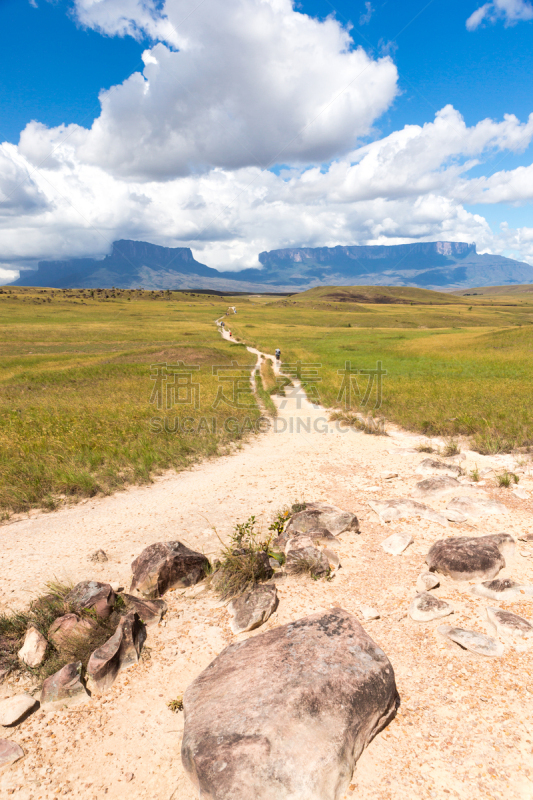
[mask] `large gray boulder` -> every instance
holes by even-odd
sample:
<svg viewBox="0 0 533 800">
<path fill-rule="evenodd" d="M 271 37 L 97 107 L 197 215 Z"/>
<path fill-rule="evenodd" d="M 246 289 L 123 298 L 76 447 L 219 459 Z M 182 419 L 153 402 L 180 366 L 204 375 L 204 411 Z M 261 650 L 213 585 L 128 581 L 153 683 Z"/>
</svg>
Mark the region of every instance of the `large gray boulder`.
<svg viewBox="0 0 533 800">
<path fill-rule="evenodd" d="M 467 537 L 450 538 L 438 541 L 431 547 L 426 558 L 426 562 L 430 570 L 449 576 L 456 580 L 469 580 L 479 578 L 489 579 L 494 578 L 506 563 L 504 556 L 511 556 L 514 551 L 515 540 L 508 534 L 502 533 L 473 538 Z"/>
<path fill-rule="evenodd" d="M 90 691 L 99 694 L 103 694 L 111 687 L 120 671 L 138 662 L 143 645 L 146 639 L 146 629 L 137 612 L 131 610 L 121 620 L 114 634 L 100 647 L 91 654 L 87 667 L 87 685 Z"/>
<path fill-rule="evenodd" d="M 227 608 L 231 616 L 230 626 L 233 633 L 238 634 L 255 629 L 267 621 L 278 605 L 277 591 L 274 584 L 260 584 L 231 602 Z"/>
<path fill-rule="evenodd" d="M 96 581 L 84 581 L 77 584 L 66 597 L 66 602 L 78 611 L 91 610 L 99 616 L 103 618 L 108 618 L 113 611 L 116 599 L 115 594 L 110 584 Z"/>
<path fill-rule="evenodd" d="M 88 701 L 89 697 L 81 680 L 82 662 L 73 662 L 66 665 L 57 672 L 45 680 L 42 687 L 40 700 L 41 704 L 41 708 L 45 711 L 55 711 L 65 707 L 75 706 Z"/>
<path fill-rule="evenodd" d="M 149 599 L 156 598 L 162 595 L 169 589 L 179 587 L 185 588 L 195 584 L 204 578 L 209 565 L 208 559 L 202 554 L 189 549 L 179 541 L 173 541 L 153 544 L 143 550 L 131 565 L 133 574 L 130 592 L 135 592 L 141 596 Z"/>
<path fill-rule="evenodd" d="M 333 608 L 229 646 L 195 679 L 184 695 L 185 725 L 181 756 L 185 768 L 204 800 L 341 800 L 348 787 L 355 764 L 365 746 L 394 717 L 399 701 L 393 669 L 385 654 L 366 633 L 354 616 L 339 608 Z"/>
</svg>

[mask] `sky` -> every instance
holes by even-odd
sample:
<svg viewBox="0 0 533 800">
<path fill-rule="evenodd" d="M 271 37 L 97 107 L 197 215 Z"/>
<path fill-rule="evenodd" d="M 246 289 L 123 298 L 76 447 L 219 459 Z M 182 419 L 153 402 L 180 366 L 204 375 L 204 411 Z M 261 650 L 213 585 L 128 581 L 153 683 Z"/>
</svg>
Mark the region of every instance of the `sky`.
<svg viewBox="0 0 533 800">
<path fill-rule="evenodd" d="M 258 253 L 282 247 L 387 244 L 442 240 L 476 242 L 479 252 L 499 253 L 533 264 L 533 4 L 527 0 L 383 0 L 301 0 L 30 0 L 0 0 L 0 284 L 15 279 L 21 269 L 34 268 L 39 260 L 106 255 L 115 239 L 132 238 L 169 246 L 189 246 L 199 261 L 222 270 L 258 266 Z"/>
</svg>

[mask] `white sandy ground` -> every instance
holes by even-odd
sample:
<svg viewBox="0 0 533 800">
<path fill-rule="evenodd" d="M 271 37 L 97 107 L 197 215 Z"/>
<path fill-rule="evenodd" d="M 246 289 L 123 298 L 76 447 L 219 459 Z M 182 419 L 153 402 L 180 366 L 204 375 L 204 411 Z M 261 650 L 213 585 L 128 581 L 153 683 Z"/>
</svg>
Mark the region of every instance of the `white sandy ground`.
<svg viewBox="0 0 533 800">
<path fill-rule="evenodd" d="M 225 541 L 235 524 L 254 514 L 266 528 L 274 511 L 297 500 L 322 500 L 358 514 L 362 533 L 342 534 L 336 547 L 343 565 L 331 582 L 294 577 L 279 582 L 279 609 L 262 629 L 236 637 L 230 632 L 226 608 L 202 586 L 165 595 L 169 608 L 164 622 L 150 631 L 142 663 L 121 674 L 109 694 L 76 709 L 50 714 L 39 711 L 16 728 L 0 730 L 0 736 L 20 743 L 26 754 L 22 760 L 0 772 L 0 797 L 11 795 L 22 800 L 45 800 L 59 796 L 139 800 L 194 800 L 198 796 L 180 764 L 183 716 L 166 708 L 229 642 L 246 637 L 336 604 L 360 617 L 360 604 L 376 606 L 382 618 L 362 625 L 391 658 L 402 703 L 397 718 L 374 740 L 359 761 L 347 796 L 367 800 L 415 800 L 431 798 L 530 800 L 533 796 L 533 680 L 531 655 L 507 649 L 502 659 L 484 659 L 443 640 L 435 630 L 443 622 L 488 632 L 484 608 L 498 603 L 471 595 L 467 585 L 443 579 L 435 594 L 453 604 L 455 615 L 429 623 L 415 623 L 405 615 L 430 544 L 443 536 L 505 531 L 517 536 L 531 531 L 532 500 L 521 500 L 489 479 L 483 487 L 465 486 L 465 493 L 484 491 L 505 503 L 510 513 L 505 517 L 482 520 L 474 527 L 450 523 L 448 530 L 429 521 L 414 520 L 383 526 L 367 501 L 408 495 L 419 479 L 414 470 L 427 454 L 388 452 L 416 446 L 422 439 L 389 426 L 390 437 L 373 436 L 324 424 L 327 414 L 304 400 L 299 411 L 290 399 L 280 411 L 278 426 L 286 431 L 259 434 L 230 455 L 204 462 L 181 474 L 167 473 L 146 487 L 134 487 L 113 496 L 94 499 L 53 513 L 41 513 L 1 526 L 0 611 L 25 606 L 45 582 L 54 577 L 76 581 L 91 578 L 129 586 L 131 561 L 151 542 L 178 539 L 212 557 L 221 547 L 217 534 Z M 519 542 L 516 555 L 499 575 L 533 583 L 533 542 Z M 385 555 L 379 543 L 395 530 L 409 531 L 415 542 L 400 556 Z M 518 466 L 512 457 L 485 457 L 467 451 L 466 469 Z M 0 685 L 1 697 L 32 687 L 25 679 Z M 533 602 L 501 603 L 525 617 L 533 616 Z M 311 420 L 311 432 L 288 432 L 298 417 Z M 110 561 L 92 565 L 87 557 L 101 547 Z M 519 486 L 533 491 L 529 465 L 524 465 Z M 382 472 L 399 473 L 396 479 L 383 480 Z M 445 499 L 427 503 L 437 509 L 445 506 Z"/>
</svg>

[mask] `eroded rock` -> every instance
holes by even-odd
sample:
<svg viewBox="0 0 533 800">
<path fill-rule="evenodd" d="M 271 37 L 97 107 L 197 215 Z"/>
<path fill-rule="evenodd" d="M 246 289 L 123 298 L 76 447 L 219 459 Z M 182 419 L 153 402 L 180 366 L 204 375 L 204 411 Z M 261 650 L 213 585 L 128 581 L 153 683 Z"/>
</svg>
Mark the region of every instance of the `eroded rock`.
<svg viewBox="0 0 533 800">
<path fill-rule="evenodd" d="M 415 471 L 418 475 L 447 475 L 452 477 L 456 477 L 460 476 L 462 471 L 459 466 L 452 464 L 443 462 L 433 458 L 425 458 L 418 466 Z"/>
<path fill-rule="evenodd" d="M 95 623 L 88 619 L 84 618 L 80 618 L 77 614 L 70 613 L 58 618 L 53 622 L 48 631 L 48 637 L 54 644 L 60 650 L 66 646 L 69 640 L 76 638 L 80 638 L 87 637 L 95 627 Z"/>
<path fill-rule="evenodd" d="M 73 662 L 66 665 L 53 675 L 46 679 L 43 684 L 41 692 L 41 708 L 45 711 L 55 711 L 65 707 L 69 707 L 81 704 L 89 700 L 89 696 L 81 680 L 82 662 Z"/>
<path fill-rule="evenodd" d="M 146 630 L 136 611 L 131 611 L 122 618 L 114 634 L 100 647 L 91 654 L 87 667 L 87 685 L 90 691 L 100 694 L 104 693 L 111 687 L 120 671 L 138 662 L 142 647 L 146 638 Z"/>
<path fill-rule="evenodd" d="M 443 625 L 436 629 L 442 635 L 457 643 L 463 648 L 481 655 L 488 657 L 498 657 L 503 655 L 505 648 L 501 643 L 490 637 L 485 634 L 460 628 Z"/>
<path fill-rule="evenodd" d="M 474 594 L 496 600 L 504 599 L 508 599 L 519 594 L 521 590 L 529 589 L 528 594 L 533 594 L 533 586 L 525 586 L 523 587 L 512 579 L 493 579 L 493 580 L 482 582 L 471 587 L 470 591 Z"/>
<path fill-rule="evenodd" d="M 411 603 L 408 611 L 409 615 L 414 621 L 425 622 L 444 617 L 453 613 L 454 610 L 451 605 L 431 594 L 424 592 L 415 597 Z"/>
<path fill-rule="evenodd" d="M 399 555 L 404 552 L 407 547 L 414 541 L 413 537 L 409 534 L 404 532 L 396 532 L 390 536 L 380 544 L 384 551 L 392 555 Z"/>
<path fill-rule="evenodd" d="M 286 556 L 286 571 L 290 573 L 303 573 L 307 572 L 315 576 L 320 577 L 329 574 L 330 568 L 328 559 L 324 552 L 315 546 L 313 542 L 309 537 L 301 536 L 297 536 L 288 540 L 285 550 Z"/>
<path fill-rule="evenodd" d="M 103 563 L 108 561 L 107 555 L 103 549 L 99 549 L 91 554 L 88 558 L 88 560 L 94 563 Z"/>
<path fill-rule="evenodd" d="M 305 510 L 292 515 L 286 527 L 286 531 L 289 536 L 295 532 L 311 535 L 317 530 L 324 529 L 335 537 L 349 530 L 359 532 L 359 523 L 356 515 L 350 512 L 344 511 L 334 506 L 323 503 L 314 502 L 307 505 Z"/>
<path fill-rule="evenodd" d="M 23 721 L 32 711 L 36 709 L 38 705 L 38 701 L 28 694 L 24 693 L 4 699 L 0 701 L 0 725 L 6 727 L 16 725 Z"/>
<path fill-rule="evenodd" d="M 277 590 L 274 584 L 260 584 L 233 601 L 228 605 L 228 610 L 231 616 L 230 626 L 233 633 L 237 634 L 255 629 L 264 623 L 275 610 L 278 604 Z"/>
<path fill-rule="evenodd" d="M 125 603 L 127 608 L 137 612 L 140 618 L 144 623 L 148 627 L 158 624 L 162 617 L 167 612 L 167 605 L 162 599 L 154 599 L 150 600 L 137 597 L 133 595 L 123 593 L 121 596 Z"/>
<path fill-rule="evenodd" d="M 446 475 L 440 475 L 429 477 L 417 483 L 414 489 L 415 496 L 422 498 L 437 498 L 449 493 L 457 490 L 461 485 L 457 479 Z"/>
<path fill-rule="evenodd" d="M 426 560 L 429 569 L 451 577 L 456 580 L 469 580 L 477 578 L 489 579 L 495 577 L 506 564 L 504 554 L 509 555 L 514 551 L 515 540 L 508 534 L 495 534 L 475 538 L 465 537 L 450 538 L 436 542 L 429 550 Z"/>
<path fill-rule="evenodd" d="M 130 592 L 135 592 L 145 598 L 152 599 L 161 596 L 169 589 L 179 587 L 185 588 L 194 585 L 204 578 L 209 564 L 208 559 L 202 554 L 189 549 L 179 541 L 172 541 L 153 544 L 146 548 L 132 564 L 133 575 Z"/>
<path fill-rule="evenodd" d="M 438 579 L 434 573 L 428 572 L 423 572 L 417 577 L 416 587 L 419 592 L 426 592 L 434 588 L 438 587 L 440 583 Z"/>
<path fill-rule="evenodd" d="M 66 601 L 78 611 L 85 610 L 92 610 L 99 616 L 103 618 L 108 618 L 113 611 L 116 599 L 115 593 L 109 584 L 96 581 L 84 581 L 77 584 L 67 596 Z"/>
<path fill-rule="evenodd" d="M 469 518 L 476 519 L 485 516 L 498 516 L 507 514 L 508 510 L 505 505 L 490 498 L 481 496 L 475 497 L 459 496 L 451 499 L 446 508 L 449 510 L 455 511 Z"/>
<path fill-rule="evenodd" d="M 528 620 L 509 611 L 499 608 L 487 607 L 486 610 L 487 617 L 496 634 L 505 641 L 514 645 L 515 649 L 523 651 L 529 648 L 533 643 L 533 626 Z"/>
<path fill-rule="evenodd" d="M 183 765 L 205 800 L 339 800 L 348 787 L 355 763 L 366 745 L 394 717 L 399 701 L 392 666 L 384 653 L 372 640 L 353 616 L 338 607 L 274 629 L 227 648 L 190 685 L 184 696 L 185 727 L 182 748 Z"/>
<path fill-rule="evenodd" d="M 16 742 L 4 739 L 0 739 L 0 766 L 5 766 L 16 762 L 24 756 L 24 751 Z"/>
<path fill-rule="evenodd" d="M 368 505 L 377 513 L 382 522 L 390 522 L 412 517 L 420 517 L 437 523 L 447 527 L 447 520 L 445 516 L 437 512 L 425 505 L 409 498 L 398 498 L 381 501 L 369 501 Z"/>
<path fill-rule="evenodd" d="M 27 630 L 23 645 L 18 654 L 19 659 L 31 668 L 35 668 L 41 665 L 44 660 L 48 643 L 45 637 L 35 627 L 31 626 Z"/>
</svg>

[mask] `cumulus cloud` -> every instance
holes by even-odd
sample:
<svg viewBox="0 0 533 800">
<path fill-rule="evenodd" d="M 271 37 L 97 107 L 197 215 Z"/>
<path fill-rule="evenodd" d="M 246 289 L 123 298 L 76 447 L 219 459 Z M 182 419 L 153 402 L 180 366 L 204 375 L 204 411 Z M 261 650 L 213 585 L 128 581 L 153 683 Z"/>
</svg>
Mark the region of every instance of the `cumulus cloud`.
<svg viewBox="0 0 533 800">
<path fill-rule="evenodd" d="M 372 130 L 373 123 L 390 105 L 397 92 L 397 70 L 390 56 L 374 59 L 360 47 L 355 48 L 348 31 L 332 18 L 320 21 L 295 11 L 290 0 L 205 0 L 195 9 L 193 0 L 166 0 L 162 11 L 178 37 L 170 35 L 144 53 L 145 70 L 132 74 L 124 83 L 101 93 L 101 113 L 89 131 L 72 125 L 77 158 L 125 178 L 135 180 L 166 180 L 215 168 L 235 169 L 252 165 L 265 167 L 273 163 L 321 163 L 347 151 Z M 78 0 L 78 13 L 84 22 L 107 32 L 127 33 L 132 19 L 139 28 L 149 30 L 154 9 L 139 0 Z M 64 128 L 48 130 L 32 122 L 21 138 L 21 151 L 35 164 L 35 153 L 53 147 L 65 137 Z M 167 45 L 179 39 L 180 45 L 177 51 Z"/>
<path fill-rule="evenodd" d="M 470 17 L 466 20 L 466 26 L 469 31 L 477 29 L 483 22 L 494 23 L 503 20 L 506 27 L 511 26 L 520 21 L 527 21 L 533 19 L 533 7 L 528 0 L 493 0 L 486 3 L 474 11 Z"/>
<path fill-rule="evenodd" d="M 0 228 L 0 248 L 4 261 L 106 254 L 114 238 L 142 239 L 169 246 L 191 246 L 198 260 L 216 268 L 235 269 L 258 265 L 257 253 L 279 247 L 348 244 L 394 244 L 412 241 L 445 240 L 475 241 L 481 249 L 502 253 L 512 239 L 510 232 L 494 234 L 484 217 L 465 210 L 466 203 L 516 201 L 530 197 L 531 168 L 521 168 L 484 178 L 469 178 L 469 170 L 493 152 L 522 150 L 533 138 L 533 116 L 524 123 L 509 114 L 502 121 L 484 120 L 469 128 L 455 109 L 447 105 L 426 125 L 410 125 L 333 161 L 328 168 L 291 166 L 277 174 L 251 165 L 233 170 L 220 168 L 164 181 L 134 181 L 115 176 L 102 167 L 79 160 L 76 132 L 64 131 L 64 142 L 56 146 L 52 159 L 43 159 L 41 168 L 31 173 L 31 166 L 12 145 L 6 152 L 13 160 L 4 172 L 23 167 L 33 194 L 41 198 L 41 209 L 38 214 L 30 205 Z M 522 236 L 519 242 L 528 258 L 531 247 Z"/>
</svg>

